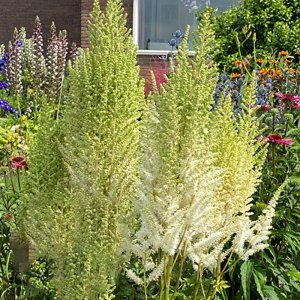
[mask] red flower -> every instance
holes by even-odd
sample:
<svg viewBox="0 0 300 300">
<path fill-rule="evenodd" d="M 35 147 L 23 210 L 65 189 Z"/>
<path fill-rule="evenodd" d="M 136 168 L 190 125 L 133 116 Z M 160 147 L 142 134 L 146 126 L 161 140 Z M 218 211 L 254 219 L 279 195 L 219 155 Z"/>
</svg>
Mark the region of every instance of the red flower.
<svg viewBox="0 0 300 300">
<path fill-rule="evenodd" d="M 264 111 L 269 111 L 274 107 L 270 105 L 261 105 L 260 107 L 259 105 L 259 110 Z"/>
<path fill-rule="evenodd" d="M 292 139 L 285 139 L 281 138 L 281 136 L 277 134 L 272 134 L 272 135 L 267 136 L 265 140 L 271 143 L 281 144 L 284 145 L 289 146 L 293 143 Z"/>
<path fill-rule="evenodd" d="M 13 215 L 11 213 L 7 213 L 3 215 L 3 217 L 5 220 L 9 220 L 13 218 Z"/>
<path fill-rule="evenodd" d="M 296 101 L 296 102 L 300 101 L 300 96 L 298 95 L 286 94 L 280 92 L 276 92 L 278 93 L 275 93 L 275 97 L 276 96 L 281 99 L 284 100 L 292 101 Z"/>
<path fill-rule="evenodd" d="M 291 108 L 296 109 L 300 108 L 300 101 L 298 102 L 294 102 L 291 106 Z"/>
<path fill-rule="evenodd" d="M 11 157 L 10 159 L 10 163 L 13 168 L 23 168 L 23 166 L 26 170 L 28 167 L 26 160 L 24 156 L 19 155 L 17 156 Z"/>
<path fill-rule="evenodd" d="M 285 103 L 279 103 L 278 107 L 283 110 L 284 110 L 286 106 Z"/>
</svg>

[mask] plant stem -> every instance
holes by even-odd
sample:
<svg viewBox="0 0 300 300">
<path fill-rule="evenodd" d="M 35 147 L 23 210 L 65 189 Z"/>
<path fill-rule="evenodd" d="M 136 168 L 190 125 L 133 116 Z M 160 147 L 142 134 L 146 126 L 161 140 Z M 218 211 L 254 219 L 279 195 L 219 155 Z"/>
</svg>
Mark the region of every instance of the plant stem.
<svg viewBox="0 0 300 300">
<path fill-rule="evenodd" d="M 143 275 L 144 285 L 144 292 L 145 300 L 146 300 L 148 299 L 147 294 L 147 286 L 148 288 L 147 284 L 146 271 L 146 255 L 145 253 L 144 260 L 144 275 L 143 273 L 144 277 Z"/>
<path fill-rule="evenodd" d="M 185 242 L 183 250 L 181 259 L 180 264 L 179 274 L 178 275 L 175 286 L 175 292 L 177 292 L 179 288 L 179 284 L 181 279 L 183 268 L 184 263 L 186 258 L 186 255 L 187 243 Z M 173 297 L 172 298 L 173 300 Z"/>
<path fill-rule="evenodd" d="M 218 256 L 218 261 L 215 275 L 216 279 L 215 284 L 213 287 L 212 291 L 209 295 L 207 299 L 208 300 L 214 300 L 217 294 L 219 285 L 220 284 L 221 276 L 221 255 Z"/>
<path fill-rule="evenodd" d="M 196 299 L 197 296 L 200 288 L 201 288 L 202 294 L 205 300 L 207 299 L 206 296 L 203 285 L 202 280 L 203 273 L 203 269 L 202 265 L 199 265 L 198 268 L 197 272 L 195 285 L 193 295 L 193 299 Z"/>
<path fill-rule="evenodd" d="M 164 296 L 164 300 L 169 300 L 170 288 L 171 276 L 173 268 L 173 266 L 174 256 L 168 256 L 167 258 L 168 260 L 165 266 L 166 266 L 165 273 L 165 285 Z M 166 255 L 165 258 L 166 260 Z"/>
</svg>

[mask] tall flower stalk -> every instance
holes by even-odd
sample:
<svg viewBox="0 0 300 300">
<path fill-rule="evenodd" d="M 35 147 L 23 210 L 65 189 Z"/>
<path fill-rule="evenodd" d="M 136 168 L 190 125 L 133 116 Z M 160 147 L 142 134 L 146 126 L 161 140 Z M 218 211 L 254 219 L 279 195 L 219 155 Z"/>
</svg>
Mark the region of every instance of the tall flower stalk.
<svg viewBox="0 0 300 300">
<path fill-rule="evenodd" d="M 22 58 L 22 53 L 21 49 L 22 45 L 22 41 L 20 40 L 20 36 L 18 31 L 15 27 L 13 38 L 13 40 L 9 42 L 8 53 L 8 63 L 6 71 L 7 79 L 8 82 L 11 88 L 12 93 L 16 96 L 20 95 L 22 91 L 22 70 L 21 66 Z"/>
<path fill-rule="evenodd" d="M 43 53 L 43 41 L 42 26 L 39 17 L 36 17 L 35 24 L 34 32 L 32 38 L 33 53 L 32 68 L 32 77 L 34 90 L 37 96 L 39 94 L 43 86 L 45 77 L 45 59 Z"/>
</svg>

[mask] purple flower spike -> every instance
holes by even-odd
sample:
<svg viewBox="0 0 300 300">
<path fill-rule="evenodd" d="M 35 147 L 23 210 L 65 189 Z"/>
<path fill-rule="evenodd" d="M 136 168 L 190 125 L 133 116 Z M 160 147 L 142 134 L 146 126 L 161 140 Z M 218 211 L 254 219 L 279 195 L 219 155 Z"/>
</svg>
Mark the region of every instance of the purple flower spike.
<svg viewBox="0 0 300 300">
<path fill-rule="evenodd" d="M 9 84 L 6 82 L 0 82 L 0 89 L 5 89 L 9 87 Z"/>
<path fill-rule="evenodd" d="M 6 112 L 14 114 L 18 116 L 20 115 L 18 111 L 13 107 L 10 105 L 9 104 L 7 100 L 1 99 L 0 102 L 0 108 Z"/>
</svg>

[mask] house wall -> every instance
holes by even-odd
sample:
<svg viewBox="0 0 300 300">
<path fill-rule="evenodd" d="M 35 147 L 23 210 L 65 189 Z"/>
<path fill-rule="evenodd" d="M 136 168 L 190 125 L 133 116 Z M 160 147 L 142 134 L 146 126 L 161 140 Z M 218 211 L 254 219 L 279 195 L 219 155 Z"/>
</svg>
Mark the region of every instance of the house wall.
<svg viewBox="0 0 300 300">
<path fill-rule="evenodd" d="M 54 21 L 58 30 L 66 29 L 68 34 L 68 39 L 70 43 L 75 41 L 79 45 L 82 47 L 88 47 L 88 20 L 93 4 L 93 0 L 9 0 L 7 5 L 3 5 L 1 9 L 0 28 L 0 44 L 8 45 L 8 41 L 12 39 L 14 28 L 26 27 L 27 35 L 31 36 L 33 31 L 35 18 L 38 15 L 41 20 L 45 39 L 49 38 L 49 32 L 52 21 Z M 144 55 L 146 56 L 138 56 L 138 62 L 141 67 L 141 73 L 143 76 L 149 74 L 149 68 L 153 61 L 156 61 L 156 57 Z M 127 24 L 128 28 L 132 28 L 133 22 L 133 0 L 123 0 L 123 4 L 125 11 L 127 14 Z M 100 6 L 104 10 L 107 0 L 99 0 Z"/>
<path fill-rule="evenodd" d="M 93 0 L 81 0 L 81 46 L 83 47 L 87 47 L 88 45 L 88 21 L 89 15 L 92 9 L 93 4 Z M 123 4 L 125 11 L 127 14 L 127 24 L 128 28 L 132 28 L 133 20 L 133 0 L 123 0 Z M 100 6 L 103 11 L 104 9 L 107 1 L 105 0 L 99 0 Z"/>
<path fill-rule="evenodd" d="M 68 34 L 69 42 L 76 42 L 80 45 L 81 39 L 80 25 L 81 23 L 81 0 L 10 0 L 5 3 L 6 4 L 1 6 L 0 29 L 0 43 L 8 45 L 8 41 L 12 39 L 14 28 L 26 27 L 27 35 L 31 36 L 33 31 L 35 19 L 37 15 L 41 19 L 44 35 L 47 40 L 51 24 L 53 20 L 58 30 L 66 29 Z"/>
</svg>

